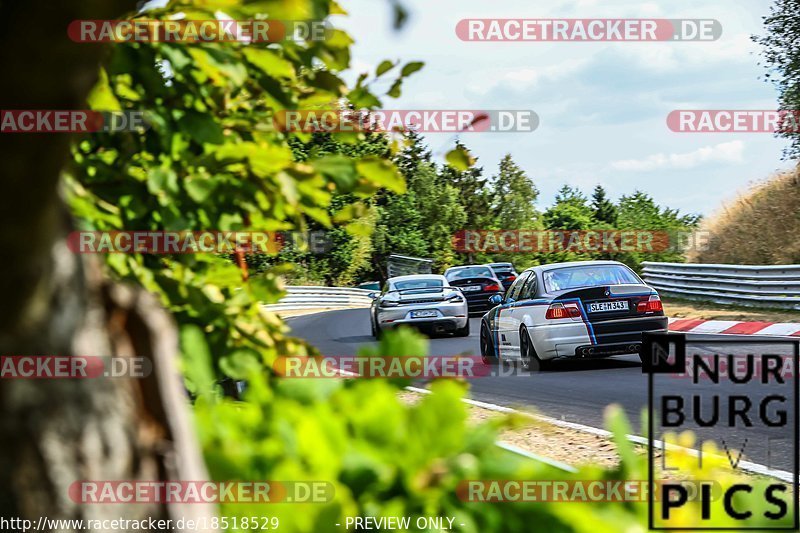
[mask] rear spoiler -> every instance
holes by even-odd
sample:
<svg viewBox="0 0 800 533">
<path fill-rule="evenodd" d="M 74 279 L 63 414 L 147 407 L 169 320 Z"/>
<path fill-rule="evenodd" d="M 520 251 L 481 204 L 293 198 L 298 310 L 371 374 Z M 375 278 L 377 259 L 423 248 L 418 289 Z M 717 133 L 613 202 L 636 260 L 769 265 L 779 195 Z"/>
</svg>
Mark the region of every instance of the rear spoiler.
<svg viewBox="0 0 800 533">
<path fill-rule="evenodd" d="M 460 290 L 460 288 L 451 286 L 444 286 L 440 287 L 426 287 L 406 289 L 396 290 L 390 290 L 385 294 L 392 293 L 403 293 L 413 291 L 443 291 L 447 289 L 455 290 L 456 289 Z"/>
</svg>

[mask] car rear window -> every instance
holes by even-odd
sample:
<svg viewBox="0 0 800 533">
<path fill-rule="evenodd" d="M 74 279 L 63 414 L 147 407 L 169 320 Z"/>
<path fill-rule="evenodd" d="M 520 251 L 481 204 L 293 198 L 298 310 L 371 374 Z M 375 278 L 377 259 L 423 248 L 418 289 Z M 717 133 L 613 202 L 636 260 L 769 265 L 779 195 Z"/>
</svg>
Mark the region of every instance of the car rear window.
<svg viewBox="0 0 800 533">
<path fill-rule="evenodd" d="M 451 271 L 445 274 L 445 277 L 449 280 L 454 280 L 478 277 L 485 277 L 494 278 L 495 276 L 492 270 L 487 267 L 470 267 Z"/>
<path fill-rule="evenodd" d="M 394 284 L 395 290 L 423 289 L 424 288 L 440 288 L 444 285 L 442 279 L 417 279 L 413 280 L 408 280 L 396 282 Z"/>
<path fill-rule="evenodd" d="M 584 287 L 626 284 L 637 284 L 641 283 L 632 272 L 623 266 L 615 265 L 590 265 L 586 266 L 569 267 L 545 271 L 543 277 L 546 292 L 553 292 Z"/>
</svg>

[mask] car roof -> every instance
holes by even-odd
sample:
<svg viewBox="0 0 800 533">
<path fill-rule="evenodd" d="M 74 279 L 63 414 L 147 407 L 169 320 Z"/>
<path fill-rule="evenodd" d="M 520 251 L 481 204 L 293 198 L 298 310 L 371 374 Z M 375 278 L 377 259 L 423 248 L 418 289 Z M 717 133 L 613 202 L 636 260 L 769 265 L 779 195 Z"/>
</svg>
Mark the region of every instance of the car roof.
<svg viewBox="0 0 800 533">
<path fill-rule="evenodd" d="M 513 264 L 509 262 L 501 262 L 497 263 L 489 263 L 485 266 L 496 267 L 504 267 L 513 268 Z"/>
<path fill-rule="evenodd" d="M 446 278 L 442 275 L 436 274 L 415 274 L 413 275 L 408 275 L 393 277 L 386 280 L 390 283 L 393 283 L 399 281 L 415 280 L 426 279 L 433 279 L 442 280 L 446 282 Z"/>
<path fill-rule="evenodd" d="M 471 265 L 463 265 L 451 267 L 446 270 L 447 271 L 456 269 L 471 268 L 481 267 L 486 268 L 490 268 L 489 265 L 485 264 L 475 264 Z"/>
<path fill-rule="evenodd" d="M 541 265 L 539 265 L 526 269 L 526 271 L 537 271 L 541 272 L 563 268 L 571 267 L 584 266 L 615 265 L 613 266 L 626 266 L 625 264 L 617 261 L 605 260 L 593 260 L 589 261 L 579 261 L 556 263 Z"/>
</svg>

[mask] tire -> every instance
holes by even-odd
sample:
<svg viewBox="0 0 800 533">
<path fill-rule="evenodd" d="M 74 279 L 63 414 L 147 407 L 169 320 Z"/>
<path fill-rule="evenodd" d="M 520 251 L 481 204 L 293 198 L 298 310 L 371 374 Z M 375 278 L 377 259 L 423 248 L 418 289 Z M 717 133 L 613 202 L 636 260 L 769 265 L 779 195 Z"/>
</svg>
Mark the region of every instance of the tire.
<svg viewBox="0 0 800 533">
<path fill-rule="evenodd" d="M 466 322 L 466 324 L 463 328 L 459 328 L 455 330 L 454 335 L 457 337 L 468 337 L 470 333 L 470 323 L 469 316 Z"/>
<path fill-rule="evenodd" d="M 482 362 L 487 365 L 497 365 L 498 359 L 495 355 L 495 350 L 493 341 L 488 326 L 482 322 L 480 333 L 480 345 Z"/>
<path fill-rule="evenodd" d="M 538 372 L 547 368 L 548 362 L 540 359 L 537 354 L 526 328 L 523 326 L 520 330 L 520 363 L 523 370 L 530 372 Z"/>
<path fill-rule="evenodd" d="M 372 335 L 376 340 L 380 340 L 382 337 L 382 330 L 376 326 L 375 322 L 371 319 L 371 331 Z"/>
</svg>

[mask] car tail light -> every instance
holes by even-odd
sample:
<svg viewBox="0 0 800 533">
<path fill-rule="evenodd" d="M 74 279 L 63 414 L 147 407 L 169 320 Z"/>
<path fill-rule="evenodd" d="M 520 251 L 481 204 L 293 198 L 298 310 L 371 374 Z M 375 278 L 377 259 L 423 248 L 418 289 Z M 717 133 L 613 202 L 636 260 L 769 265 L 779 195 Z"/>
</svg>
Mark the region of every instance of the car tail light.
<svg viewBox="0 0 800 533">
<path fill-rule="evenodd" d="M 581 316 L 581 312 L 577 304 L 573 303 L 562 304 L 560 303 L 552 303 L 549 307 L 546 313 L 545 319 L 553 319 L 576 318 Z"/>
<path fill-rule="evenodd" d="M 510 282 L 512 282 L 516 280 L 516 276 L 512 275 L 511 275 L 507 277 L 506 276 L 505 281 Z"/>
<path fill-rule="evenodd" d="M 496 284 L 488 284 L 490 285 L 486 285 L 484 289 L 486 291 L 500 291 L 501 289 L 500 285 Z"/>
<path fill-rule="evenodd" d="M 647 301 L 642 301 L 637 304 L 637 312 L 643 313 L 650 312 L 659 312 L 663 311 L 663 306 L 659 296 L 657 295 L 651 295 Z"/>
</svg>

